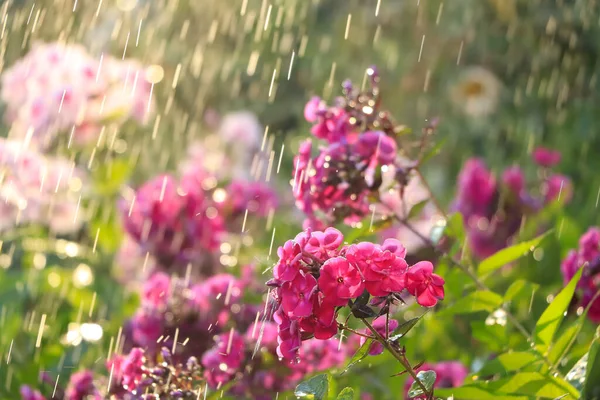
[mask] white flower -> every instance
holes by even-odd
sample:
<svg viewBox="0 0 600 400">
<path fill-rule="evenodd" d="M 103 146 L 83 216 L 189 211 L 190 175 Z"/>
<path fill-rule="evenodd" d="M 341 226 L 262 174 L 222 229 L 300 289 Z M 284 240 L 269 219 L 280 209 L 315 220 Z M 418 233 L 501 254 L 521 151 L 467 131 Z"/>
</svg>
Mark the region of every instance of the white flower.
<svg viewBox="0 0 600 400">
<path fill-rule="evenodd" d="M 473 117 L 484 117 L 494 112 L 498 105 L 502 86 L 500 81 L 493 73 L 486 69 L 481 67 L 468 67 L 461 75 L 458 80 L 453 86 L 451 90 L 452 102 L 467 115 Z"/>
</svg>

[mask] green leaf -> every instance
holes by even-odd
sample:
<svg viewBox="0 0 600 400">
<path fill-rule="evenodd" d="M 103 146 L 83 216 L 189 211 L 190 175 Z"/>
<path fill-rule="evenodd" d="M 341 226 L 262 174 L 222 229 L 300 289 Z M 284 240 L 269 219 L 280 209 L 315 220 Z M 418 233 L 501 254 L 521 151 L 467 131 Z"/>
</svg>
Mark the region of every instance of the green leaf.
<svg viewBox="0 0 600 400">
<path fill-rule="evenodd" d="M 455 399 L 468 400 L 529 400 L 529 396 L 522 396 L 500 395 L 490 392 L 480 387 L 472 385 L 457 388 L 439 389 L 435 389 L 436 396 L 441 396 L 447 398 L 453 396 Z"/>
<path fill-rule="evenodd" d="M 584 390 L 587 371 L 587 367 L 589 354 L 587 353 L 582 356 L 566 375 L 565 377 L 566 381 L 580 391 Z"/>
<path fill-rule="evenodd" d="M 316 400 L 323 400 L 328 393 L 328 386 L 329 388 L 328 378 L 327 374 L 322 374 L 314 377 L 297 385 L 293 395 L 303 398 L 310 398 Z"/>
<path fill-rule="evenodd" d="M 421 159 L 418 164 L 424 164 L 441 152 L 441 150 L 446 142 L 447 138 L 444 138 L 436 143 Z"/>
<path fill-rule="evenodd" d="M 540 243 L 551 231 L 549 231 L 529 241 L 523 242 L 501 250 L 492 255 L 481 262 L 478 268 L 478 274 L 483 275 L 491 273 L 499 268 L 519 259 L 535 249 Z"/>
<path fill-rule="evenodd" d="M 367 339 L 363 345 L 359 348 L 350 360 L 348 364 L 344 370 L 340 373 L 340 376 L 347 372 L 353 366 L 361 361 L 369 354 L 369 350 L 371 345 L 373 341 L 373 339 Z"/>
<path fill-rule="evenodd" d="M 471 333 L 474 338 L 486 344 L 491 351 L 498 352 L 502 352 L 508 344 L 507 328 L 506 325 L 501 325 L 497 324 L 489 325 L 484 321 L 471 321 Z"/>
<path fill-rule="evenodd" d="M 588 359 L 586 367 L 586 375 L 583 393 L 583 398 L 597 399 L 600 395 L 600 329 L 599 329 L 594 340 L 593 341 L 588 352 Z"/>
<path fill-rule="evenodd" d="M 430 199 L 426 199 L 414 205 L 409 212 L 407 218 L 409 220 L 416 217 L 420 215 L 425 206 L 429 203 Z"/>
<path fill-rule="evenodd" d="M 583 269 L 579 269 L 578 271 L 569 283 L 555 298 L 549 305 L 543 313 L 537 322 L 534 335 L 535 343 L 542 345 L 547 348 L 550 346 L 555 333 L 563 319 L 574 293 L 578 282 L 581 276 Z"/>
<path fill-rule="evenodd" d="M 463 217 L 461 213 L 455 213 L 450 216 L 446 222 L 446 226 L 445 233 L 448 237 L 455 239 L 460 242 L 464 242 L 465 236 L 464 224 Z"/>
<path fill-rule="evenodd" d="M 568 327 L 565 331 L 561 333 L 556 341 L 552 346 L 548 354 L 548 360 L 553 364 L 559 361 L 561 357 L 569 345 L 575 339 L 580 329 L 579 322 L 578 320 L 577 324 Z"/>
<path fill-rule="evenodd" d="M 492 312 L 501 306 L 503 300 L 501 296 L 491 291 L 476 291 L 457 301 L 454 304 L 440 312 L 441 315 L 464 314 L 472 313 L 482 311 Z"/>
<path fill-rule="evenodd" d="M 431 370 L 426 371 L 421 371 L 417 373 L 417 377 L 429 394 L 435 382 L 436 378 L 436 373 Z M 416 380 L 415 380 L 410 387 L 408 393 L 408 397 L 415 397 L 424 394 L 423 390 Z"/>
<path fill-rule="evenodd" d="M 354 390 L 350 387 L 346 387 L 341 391 L 337 397 L 337 400 L 353 400 L 354 398 Z"/>
<path fill-rule="evenodd" d="M 525 296 L 531 297 L 534 292 L 536 292 L 540 285 L 529 282 L 525 280 L 518 280 L 513 282 L 507 290 L 504 296 L 504 301 L 507 302 L 514 300 L 516 297 Z"/>
<path fill-rule="evenodd" d="M 494 375 L 499 373 L 503 373 L 517 371 L 536 362 L 541 361 L 538 354 L 531 352 L 513 352 L 502 354 L 485 364 L 476 374 L 483 377 L 490 375 Z"/>
<path fill-rule="evenodd" d="M 521 372 L 512 376 L 491 382 L 486 387 L 497 393 L 525 395 L 553 399 L 560 397 L 566 399 L 579 399 L 579 391 L 567 382 L 559 378 L 535 372 Z"/>
<path fill-rule="evenodd" d="M 398 332 L 392 336 L 391 336 L 389 340 L 393 342 L 399 340 L 407 334 L 418 322 L 426 313 L 425 313 L 421 315 L 404 322 L 400 325 L 398 327 L 394 332 Z"/>
</svg>

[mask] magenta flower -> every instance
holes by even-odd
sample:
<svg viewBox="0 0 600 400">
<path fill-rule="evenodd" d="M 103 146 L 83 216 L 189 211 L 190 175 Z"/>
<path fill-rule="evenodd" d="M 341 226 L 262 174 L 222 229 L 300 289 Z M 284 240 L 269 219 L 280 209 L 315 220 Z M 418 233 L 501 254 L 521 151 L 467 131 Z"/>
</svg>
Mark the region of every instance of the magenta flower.
<svg viewBox="0 0 600 400">
<path fill-rule="evenodd" d="M 401 244 L 399 240 L 393 238 L 389 238 L 384 241 L 384 242 L 380 248 L 384 251 L 388 251 L 394 254 L 396 257 L 401 258 L 405 258 L 407 251 L 405 247 Z"/>
<path fill-rule="evenodd" d="M 371 243 L 363 242 L 358 244 L 349 246 L 346 251 L 346 258 L 361 271 L 365 281 L 365 286 L 368 292 L 374 296 L 385 296 L 391 293 L 400 292 L 404 289 L 404 274 L 408 266 L 405 260 L 388 250 L 384 250 L 380 247 Z M 387 242 L 387 248 L 399 254 L 405 254 L 405 251 L 394 242 Z"/>
<path fill-rule="evenodd" d="M 277 353 L 279 357 L 290 359 L 295 358 L 301 345 L 301 334 L 298 325 L 298 321 L 292 321 L 281 308 L 274 313 L 274 320 L 278 325 L 278 342 Z"/>
<path fill-rule="evenodd" d="M 392 164 L 396 157 L 397 148 L 394 139 L 379 131 L 369 131 L 361 134 L 355 147 L 355 152 L 364 159 L 369 160 L 370 167 L 371 166 Z"/>
<path fill-rule="evenodd" d="M 221 207 L 227 214 L 231 214 L 233 217 L 238 216 L 243 216 L 247 210 L 250 215 L 254 215 L 266 217 L 270 211 L 276 209 L 278 202 L 277 197 L 274 191 L 266 184 L 259 182 L 252 182 L 240 180 L 233 180 L 226 189 L 227 196 Z"/>
<path fill-rule="evenodd" d="M 320 289 L 325 296 L 324 301 L 335 306 L 342 306 L 348 303 L 348 300 L 356 298 L 361 295 L 364 290 L 364 285 L 362 277 L 358 268 L 349 263 L 344 257 L 335 257 L 327 260 L 321 268 L 318 283 Z"/>
<path fill-rule="evenodd" d="M 20 391 L 21 399 L 24 400 L 46 400 L 46 399 L 39 391 L 32 389 L 30 386 L 24 385 L 20 387 Z"/>
<path fill-rule="evenodd" d="M 203 190 L 200 182 L 195 181 L 193 177 L 184 176 L 181 181 L 181 185 L 173 176 L 163 175 L 154 178 L 139 188 L 134 199 L 129 203 L 121 203 L 124 226 L 127 232 L 141 244 L 144 249 L 150 252 L 163 262 L 169 264 L 173 259 L 187 261 L 198 258 L 207 250 L 217 249 L 223 229 L 222 222 L 218 215 L 216 208 L 212 207 Z"/>
<path fill-rule="evenodd" d="M 322 261 L 326 260 L 337 255 L 339 247 L 343 241 L 343 235 L 339 230 L 329 227 L 324 232 L 318 231 L 312 232 L 304 248 L 305 251 L 318 259 Z"/>
<path fill-rule="evenodd" d="M 143 377 L 143 368 L 145 360 L 144 351 L 139 348 L 133 348 L 130 352 L 121 362 L 120 369 L 120 374 L 122 381 L 122 386 L 128 390 L 134 390 L 141 381 Z"/>
<path fill-rule="evenodd" d="M 444 279 L 433 273 L 433 265 L 427 261 L 423 261 L 417 263 L 408 269 L 406 276 L 406 287 L 411 294 L 417 297 L 417 303 L 425 307 L 432 307 L 436 305 L 438 301 L 444 299 Z"/>
<path fill-rule="evenodd" d="M 559 151 L 555 151 L 547 148 L 541 147 L 537 147 L 533 152 L 532 156 L 535 163 L 543 167 L 552 167 L 560 163 L 561 158 L 561 154 Z"/>
<path fill-rule="evenodd" d="M 283 246 L 279 247 L 277 252 L 279 257 L 279 260 L 273 268 L 273 274 L 276 279 L 282 282 L 286 282 L 294 280 L 301 270 L 300 260 L 302 259 L 302 248 L 300 244 L 293 240 L 287 240 Z"/>
<path fill-rule="evenodd" d="M 144 283 L 142 297 L 142 302 L 158 309 L 165 308 L 170 291 L 170 287 L 171 281 L 169 275 L 159 272 L 153 275 Z"/>
<path fill-rule="evenodd" d="M 281 287 L 279 291 L 279 295 L 281 298 L 281 303 L 284 311 L 292 318 L 309 317 L 312 312 L 312 296 L 314 295 L 317 284 L 316 280 L 312 275 L 301 271 L 294 279 L 293 281 L 285 282 Z"/>
<path fill-rule="evenodd" d="M 324 108 L 323 102 L 320 97 L 315 96 L 310 99 L 306 104 L 304 110 L 304 116 L 307 122 L 316 122 L 321 112 Z"/>
<path fill-rule="evenodd" d="M 463 168 L 458 177 L 458 190 L 455 207 L 466 217 L 473 215 L 487 215 L 496 193 L 496 182 L 494 177 L 489 171 L 482 160 L 478 159 L 470 159 L 464 164 Z"/>
<path fill-rule="evenodd" d="M 424 364 L 417 370 L 422 371 L 433 370 L 436 374 L 436 380 L 433 387 L 436 388 L 450 388 L 462 386 L 463 383 L 468 374 L 468 369 L 461 363 L 457 361 L 447 361 L 443 362 L 440 362 L 436 364 Z M 405 398 L 409 399 L 408 394 L 408 390 L 414 381 L 410 376 L 405 383 L 404 392 Z M 420 396 L 412 399 L 424 399 L 424 397 Z"/>
<path fill-rule="evenodd" d="M 330 303 L 319 302 L 319 298 L 315 297 L 313 308 L 313 314 L 309 317 L 300 319 L 299 323 L 299 327 L 305 332 L 313 334 L 315 338 L 322 340 L 326 340 L 334 336 L 338 331 L 338 327 L 336 317 L 335 306 Z"/>
<path fill-rule="evenodd" d="M 91 371 L 81 371 L 72 375 L 71 377 L 65 393 L 65 400 L 101 400 L 102 398 L 98 390 L 94 385 L 94 377 Z"/>
<path fill-rule="evenodd" d="M 560 200 L 564 203 L 568 203 L 572 199 L 573 191 L 571 180 L 567 177 L 563 175 L 557 174 L 552 174 L 547 180 L 542 190 L 543 190 L 546 203 L 551 202 L 556 200 Z"/>
<path fill-rule="evenodd" d="M 132 335 L 135 342 L 143 347 L 156 345 L 156 342 L 162 333 L 164 328 L 162 315 L 159 314 L 153 311 L 147 311 L 140 309 L 134 316 L 132 319 L 132 328 L 133 330 Z"/>
<path fill-rule="evenodd" d="M 242 365 L 244 352 L 244 344 L 243 337 L 237 332 L 233 330 L 229 333 L 222 334 L 218 336 L 216 346 L 203 354 L 201 362 L 205 369 L 205 377 L 209 385 L 213 388 L 230 381 Z"/>
<path fill-rule="evenodd" d="M 561 264 L 561 271 L 565 286 L 580 268 L 585 269 L 577 285 L 577 297 L 579 300 L 579 306 L 584 307 L 590 307 L 589 311 L 587 315 L 592 322 L 600 324 L 600 299 L 597 299 L 590 305 L 600 287 L 600 228 L 596 227 L 592 227 L 579 239 L 579 248 L 575 250 L 571 250 Z"/>
<path fill-rule="evenodd" d="M 508 168 L 503 172 L 502 179 L 503 184 L 515 195 L 519 195 L 522 191 L 525 185 L 525 179 L 522 172 L 521 168 L 517 166 L 512 167 Z"/>
</svg>

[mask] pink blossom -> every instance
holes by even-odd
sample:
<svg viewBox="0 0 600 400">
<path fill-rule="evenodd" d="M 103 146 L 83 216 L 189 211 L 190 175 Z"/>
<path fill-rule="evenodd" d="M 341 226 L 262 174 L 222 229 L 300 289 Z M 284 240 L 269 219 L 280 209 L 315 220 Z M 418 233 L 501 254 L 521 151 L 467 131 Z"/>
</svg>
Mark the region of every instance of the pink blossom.
<svg viewBox="0 0 600 400">
<path fill-rule="evenodd" d="M 521 193 L 524 188 L 525 183 L 523 173 L 521 169 L 517 166 L 513 166 L 505 170 L 502 176 L 502 181 L 505 186 L 513 193 L 517 195 Z"/>
<path fill-rule="evenodd" d="M 316 339 L 326 340 L 335 335 L 338 331 L 338 327 L 336 318 L 335 305 L 321 301 L 315 296 L 313 303 L 313 312 L 311 316 L 299 320 L 299 325 L 302 330 L 308 333 L 312 333 Z"/>
<path fill-rule="evenodd" d="M 561 158 L 561 154 L 559 151 L 555 151 L 547 148 L 541 147 L 537 147 L 533 152 L 532 156 L 535 163 L 543 167 L 552 167 L 556 165 L 560 162 Z"/>
<path fill-rule="evenodd" d="M 171 283 L 169 275 L 159 272 L 151 276 L 144 284 L 142 296 L 142 302 L 158 309 L 165 307 L 170 291 L 170 283 Z"/>
<path fill-rule="evenodd" d="M 444 279 L 433 273 L 433 265 L 427 261 L 423 261 L 417 263 L 408 269 L 406 276 L 406 287 L 410 293 L 416 297 L 419 304 L 425 307 L 432 307 L 436 305 L 438 301 L 444 299 Z"/>
<path fill-rule="evenodd" d="M 394 139 L 379 131 L 367 131 L 359 136 L 358 142 L 356 143 L 355 150 L 357 154 L 363 157 L 363 159 L 369 160 L 369 164 L 373 167 L 377 165 L 384 165 L 391 164 L 395 160 L 397 149 Z"/>
<path fill-rule="evenodd" d="M 1 96 L 7 107 L 5 118 L 12 124 L 12 134 L 21 139 L 31 140 L 41 147 L 48 147 L 59 133 L 74 136 L 69 140 L 77 144 L 89 144 L 95 142 L 104 125 L 111 123 L 119 125 L 130 119 L 145 123 L 152 111 L 151 94 L 151 83 L 145 79 L 145 70 L 133 61 L 120 60 L 105 54 L 101 57 L 90 56 L 82 46 L 54 43 L 48 44 L 36 43 L 27 55 L 3 72 Z"/>
<path fill-rule="evenodd" d="M 472 215 L 486 215 L 493 201 L 496 191 L 496 182 L 494 177 L 489 171 L 482 160 L 478 159 L 470 159 L 464 164 L 463 168 L 458 177 L 458 190 L 455 207 L 466 217 Z"/>
<path fill-rule="evenodd" d="M 404 274 L 408 266 L 405 260 L 388 250 L 383 250 L 378 246 L 364 242 L 358 244 L 349 246 L 346 252 L 346 256 L 349 261 L 358 267 L 363 274 L 367 291 L 374 296 L 385 296 L 394 292 L 401 292 L 404 288 Z M 402 254 L 401 250 L 388 244 L 394 251 L 398 251 Z"/>
<path fill-rule="evenodd" d="M 339 247 L 343 241 L 343 235 L 339 230 L 329 227 L 324 232 L 318 231 L 312 232 L 304 248 L 305 251 L 318 259 L 322 261 L 334 256 L 337 255 Z"/>
<path fill-rule="evenodd" d="M 144 351 L 139 348 L 133 348 L 130 352 L 124 359 L 121 364 L 120 376 L 122 377 L 122 384 L 125 389 L 130 390 L 134 390 L 141 381 L 143 377 L 143 368 L 145 360 Z"/>
<path fill-rule="evenodd" d="M 312 312 L 312 297 L 315 292 L 317 281 L 312 275 L 301 271 L 292 281 L 286 282 L 280 288 L 279 293 L 284 311 L 292 318 L 309 317 Z"/>
<path fill-rule="evenodd" d="M 571 181 L 567 176 L 556 174 L 552 174 L 547 180 L 544 185 L 543 190 L 546 202 L 551 202 L 556 200 L 560 200 L 564 203 L 568 203 L 572 200 L 573 190 Z"/>
<path fill-rule="evenodd" d="M 21 399 L 24 400 L 46 400 L 46 399 L 39 391 L 32 389 L 30 386 L 24 385 L 20 387 L 20 391 Z"/>
<path fill-rule="evenodd" d="M 75 373 L 71 377 L 65 393 L 65 400 L 101 400 L 102 398 L 99 391 L 94 384 L 94 377 L 91 371 L 86 370 Z"/>
<path fill-rule="evenodd" d="M 268 186 L 260 182 L 252 182 L 240 180 L 233 180 L 226 189 L 227 195 L 226 200 L 222 203 L 221 207 L 234 216 L 243 216 L 246 211 L 251 215 L 266 217 L 270 211 L 275 209 L 278 203 L 276 193 Z"/>
<path fill-rule="evenodd" d="M 405 258 L 407 251 L 403 245 L 401 244 L 399 240 L 393 238 L 389 238 L 384 241 L 384 242 L 380 248 L 384 251 L 388 251 L 394 254 L 396 257 L 401 258 Z"/>
<path fill-rule="evenodd" d="M 304 115 L 305 119 L 309 122 L 313 122 L 317 121 L 320 111 L 323 110 L 323 103 L 320 97 L 315 96 L 310 99 L 307 103 L 304 109 Z"/>
<path fill-rule="evenodd" d="M 348 300 L 356 298 L 361 295 L 364 290 L 364 285 L 362 277 L 358 268 L 349 263 L 344 257 L 335 257 L 327 260 L 321 268 L 318 283 L 320 289 L 323 293 L 325 297 L 324 301 L 336 306 L 342 306 L 347 304 Z"/>
<path fill-rule="evenodd" d="M 224 228 L 216 210 L 211 204 L 204 193 L 200 182 L 189 176 L 184 176 L 180 184 L 175 177 L 168 175 L 162 175 L 150 180 L 137 190 L 135 198 L 130 201 L 121 203 L 124 226 L 127 232 L 142 245 L 143 249 L 149 251 L 158 258 L 167 262 L 177 259 L 187 261 L 199 257 L 202 252 L 217 248 Z"/>
<path fill-rule="evenodd" d="M 259 339 L 262 346 L 269 349 L 274 351 L 278 345 L 277 341 L 278 335 L 277 323 L 266 321 L 251 324 L 246 332 L 246 338 L 248 342 L 253 343 L 257 342 Z"/>
<path fill-rule="evenodd" d="M 446 361 L 444 362 L 440 362 L 436 364 L 423 364 L 417 371 L 422 371 L 433 370 L 436 374 L 436 380 L 434 384 L 434 388 L 452 388 L 461 386 L 468 374 L 468 369 L 461 363 L 457 361 Z M 410 376 L 406 381 L 404 389 L 406 399 L 408 399 L 408 390 L 414 381 Z M 425 397 L 417 397 L 413 399 L 420 399 Z"/>
<path fill-rule="evenodd" d="M 156 342 L 162 333 L 163 329 L 163 320 L 162 316 L 151 311 L 139 310 L 134 316 L 132 320 L 133 333 L 132 331 L 134 341 L 144 347 L 156 345 Z"/>
<path fill-rule="evenodd" d="M 571 250 L 561 264 L 561 271 L 565 286 L 569 282 L 579 269 L 583 267 L 584 271 L 577 285 L 577 297 L 579 300 L 579 306 L 584 307 L 590 307 L 587 315 L 590 320 L 595 323 L 600 323 L 600 299 L 594 299 L 600 285 L 600 228 L 596 227 L 592 227 L 579 239 L 579 248 L 575 250 Z"/>
<path fill-rule="evenodd" d="M 295 358 L 301 345 L 301 334 L 298 325 L 298 321 L 292 320 L 288 317 L 282 308 L 279 308 L 274 314 L 274 320 L 278 325 L 278 342 L 277 353 L 279 357 L 290 359 Z"/>
<path fill-rule="evenodd" d="M 273 274 L 276 279 L 282 282 L 292 281 L 297 276 L 301 269 L 300 261 L 302 257 L 302 248 L 300 244 L 293 240 L 289 240 L 284 243 L 284 245 L 278 248 L 277 252 L 279 259 L 273 270 Z"/>
<path fill-rule="evenodd" d="M 237 112 L 226 114 L 223 119 L 218 133 L 223 137 L 226 142 L 242 145 L 247 149 L 254 149 L 259 147 L 263 132 L 263 128 L 255 115 L 249 112 L 241 111 L 242 112 Z"/>
<path fill-rule="evenodd" d="M 201 363 L 205 368 L 205 376 L 210 386 L 214 388 L 220 384 L 229 382 L 242 365 L 244 353 L 244 344 L 243 337 L 237 332 L 232 330 L 229 333 L 225 333 L 218 336 L 216 346 L 204 353 Z"/>
</svg>

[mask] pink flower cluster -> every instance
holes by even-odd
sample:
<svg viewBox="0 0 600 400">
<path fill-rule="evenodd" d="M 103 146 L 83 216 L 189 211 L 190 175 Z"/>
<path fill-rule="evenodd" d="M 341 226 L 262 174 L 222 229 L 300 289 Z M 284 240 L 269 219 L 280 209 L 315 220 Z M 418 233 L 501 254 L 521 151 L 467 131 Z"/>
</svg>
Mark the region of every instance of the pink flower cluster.
<svg viewBox="0 0 600 400">
<path fill-rule="evenodd" d="M 575 250 L 571 250 L 562 262 L 561 269 L 565 285 L 569 282 L 580 268 L 584 270 L 581 278 L 578 284 L 578 290 L 579 306 L 584 307 L 590 307 L 587 315 L 591 321 L 600 325 L 600 298 L 593 300 L 600 288 L 600 228 L 596 227 L 592 227 L 579 239 L 579 248 Z"/>
<path fill-rule="evenodd" d="M 90 143 L 96 140 L 103 126 L 109 122 L 121 122 L 131 117 L 140 122 L 145 122 L 149 114 L 151 97 L 151 85 L 146 78 L 144 68 L 132 61 L 122 61 L 107 55 L 90 56 L 82 46 L 55 43 L 49 44 L 37 43 L 27 55 L 1 75 L 2 89 L 0 95 L 7 106 L 5 117 L 8 122 L 12 124 L 11 132 L 14 136 L 27 141 L 32 140 L 43 147 L 47 147 L 58 133 L 72 134 L 72 139 L 77 143 Z"/>
<path fill-rule="evenodd" d="M 208 258 L 217 250 L 228 232 L 240 232 L 246 217 L 265 217 L 278 206 L 278 201 L 274 191 L 264 183 L 235 179 L 224 188 L 219 188 L 217 178 L 208 172 L 195 160 L 187 161 L 180 178 L 168 174 L 157 176 L 144 184 L 126 200 L 122 201 L 120 205 L 124 227 L 131 238 L 139 244 L 138 253 L 144 257 L 148 254 L 153 257 L 155 266 L 170 269 Z M 126 249 L 130 254 L 135 252 L 134 246 L 129 245 Z"/>
<path fill-rule="evenodd" d="M 477 257 L 484 258 L 507 246 L 519 228 L 525 216 L 536 214 L 546 205 L 554 201 L 569 202 L 572 196 L 572 188 L 570 179 L 562 175 L 550 173 L 544 171 L 535 191 L 528 191 L 523 171 L 517 166 L 506 168 L 499 180 L 490 172 L 483 161 L 479 159 L 470 159 L 464 165 L 458 177 L 458 188 L 454 204 L 454 208 L 463 215 L 471 249 Z M 552 156 L 550 161 L 540 155 L 540 149 L 533 154 L 544 159 L 537 162 L 546 167 L 553 165 L 556 160 L 556 155 Z"/>
<path fill-rule="evenodd" d="M 180 180 L 170 175 L 162 175 L 154 178 L 143 185 L 136 191 L 135 196 L 130 202 L 122 202 L 121 206 L 124 228 L 143 248 L 168 265 L 175 260 L 189 261 L 199 256 L 203 251 L 216 249 L 219 244 L 219 237 L 224 231 L 222 218 L 219 214 L 217 206 L 208 192 L 203 189 L 199 180 L 187 175 Z"/>
<path fill-rule="evenodd" d="M 88 370 L 82 370 L 71 375 L 66 389 L 57 386 L 54 381 L 47 375 L 43 373 L 40 380 L 49 387 L 54 388 L 52 392 L 52 397 L 46 397 L 39 391 L 25 385 L 20 388 L 21 400 L 44 400 L 48 399 L 65 400 L 101 400 L 104 398 L 97 386 L 92 372 Z"/>
<path fill-rule="evenodd" d="M 26 148 L 22 143 L 4 139 L 0 139 L 0 230 L 5 230 L 20 224 L 38 224 L 47 225 L 51 231 L 57 234 L 64 234 L 76 231 L 80 228 L 85 214 L 78 209 L 83 185 L 86 179 L 86 174 L 75 166 L 75 164 L 64 159 L 47 157 L 37 151 Z"/>
<path fill-rule="evenodd" d="M 436 388 L 452 388 L 461 386 L 468 374 L 468 369 L 461 363 L 457 361 L 446 361 L 433 364 L 424 363 L 417 371 L 426 371 L 431 370 L 436 373 L 436 380 L 433 387 Z M 404 394 L 406 399 L 410 399 L 408 396 L 408 392 L 410 387 L 414 381 L 410 376 L 405 383 Z M 413 397 L 412 399 L 425 399 L 425 397 Z"/>
<path fill-rule="evenodd" d="M 324 231 L 304 231 L 278 249 L 279 260 L 273 269 L 273 278 L 268 284 L 276 289 L 273 294 L 278 307 L 273 317 L 278 324 L 279 336 L 278 354 L 282 357 L 294 359 L 300 347 L 302 339 L 313 336 L 318 339 L 325 340 L 335 335 L 339 329 L 336 318 L 337 308 L 347 305 L 364 294 L 379 297 L 398 295 L 405 290 L 414 296 L 419 304 L 426 307 L 435 306 L 444 296 L 444 280 L 433 272 L 433 265 L 425 260 L 409 267 L 405 260 L 406 250 L 396 239 L 388 239 L 381 245 L 365 242 L 341 247 L 343 240 L 343 234 L 334 228 L 328 228 Z"/>
<path fill-rule="evenodd" d="M 241 280 L 226 274 L 218 274 L 196 284 L 189 284 L 162 273 L 155 273 L 145 284 L 141 294 L 141 306 L 124 331 L 125 351 L 129 351 L 129 355 L 115 358 L 109 366 L 117 378 L 113 392 L 138 390 L 145 381 L 147 372 L 143 372 L 143 366 L 158 356 L 162 346 L 176 349 L 171 356 L 173 363 L 180 363 L 192 356 L 198 356 L 202 370 L 201 375 L 211 388 L 217 388 L 235 379 L 235 383 L 231 389 L 231 394 L 269 400 L 275 393 L 290 389 L 307 374 L 342 365 L 351 349 L 345 345 L 324 348 L 319 341 L 309 342 L 301 354 L 299 363 L 277 359 L 277 325 L 267 319 L 260 308 L 244 303 L 241 298 L 246 284 Z M 175 339 L 179 343 L 173 348 Z"/>
<path fill-rule="evenodd" d="M 374 69 L 369 69 L 373 88 L 369 93 L 357 93 L 348 82 L 345 86 L 345 98 L 340 98 L 337 105 L 328 106 L 317 96 L 307 103 L 304 113 L 306 120 L 314 125 L 310 132 L 317 138 L 323 140 L 327 143 L 319 148 L 316 157 L 312 153 L 312 142 L 308 140 L 302 143 L 294 162 L 293 192 L 298 208 L 307 215 L 307 225 L 320 230 L 326 225 L 341 221 L 349 224 L 356 222 L 368 214 L 372 196 L 376 194 L 381 184 L 381 169 L 395 164 L 397 149 L 394 133 L 385 114 L 377 109 L 377 97 L 379 92 L 376 85 L 378 78 Z"/>
</svg>

